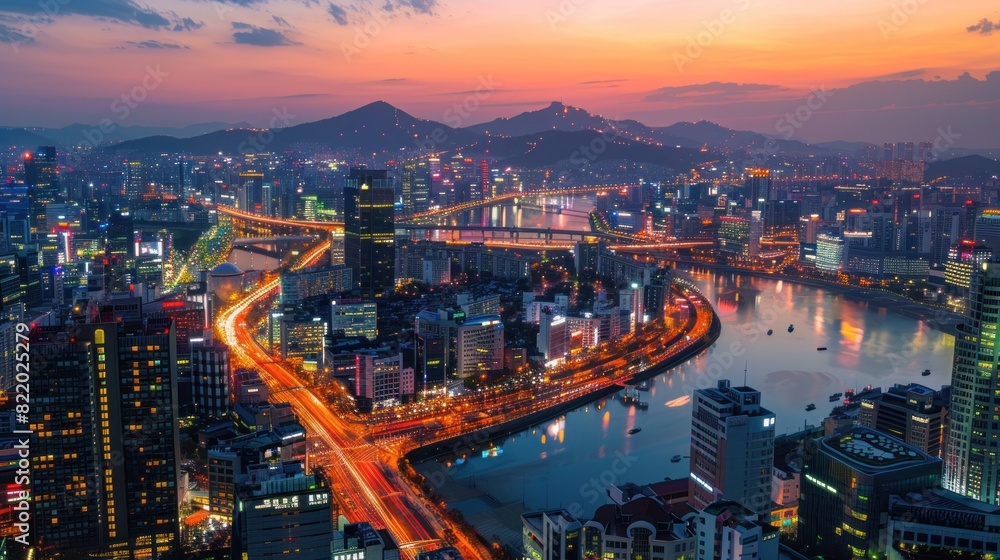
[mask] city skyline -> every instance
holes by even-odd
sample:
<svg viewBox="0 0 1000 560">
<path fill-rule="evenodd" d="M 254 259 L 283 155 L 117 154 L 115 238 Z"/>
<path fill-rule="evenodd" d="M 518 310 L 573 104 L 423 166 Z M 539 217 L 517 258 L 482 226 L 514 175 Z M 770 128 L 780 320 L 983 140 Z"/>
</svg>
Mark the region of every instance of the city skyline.
<svg viewBox="0 0 1000 560">
<path fill-rule="evenodd" d="M 0 48 L 12 49 L 0 64 L 7 75 L 32 75 L 8 86 L 9 111 L 0 113 L 3 126 L 60 126 L 109 118 L 118 125 L 183 125 L 211 121 L 267 125 L 273 107 L 287 107 L 297 123 L 325 118 L 382 98 L 419 117 L 441 121 L 449 108 L 472 99 L 461 127 L 542 107 L 555 99 L 612 118 L 634 118 L 654 126 L 705 119 L 731 127 L 775 134 L 775 120 L 810 100 L 815 115 L 794 132 L 795 139 L 884 141 L 935 137 L 937 127 L 952 125 L 966 147 L 992 147 L 986 124 L 996 113 L 1000 76 L 994 66 L 1000 47 L 993 30 L 999 15 L 967 1 L 945 5 L 917 2 L 879 5 L 854 1 L 834 7 L 784 7 L 774 2 L 758 5 L 742 0 L 715 2 L 679 9 L 671 3 L 554 2 L 550 4 L 476 4 L 407 0 L 376 8 L 368 2 L 343 6 L 326 2 L 164 2 L 150 9 L 127 0 L 105 0 L 86 4 L 14 2 L 0 8 Z M 828 92 L 828 102 L 814 98 L 817 90 Z"/>
</svg>

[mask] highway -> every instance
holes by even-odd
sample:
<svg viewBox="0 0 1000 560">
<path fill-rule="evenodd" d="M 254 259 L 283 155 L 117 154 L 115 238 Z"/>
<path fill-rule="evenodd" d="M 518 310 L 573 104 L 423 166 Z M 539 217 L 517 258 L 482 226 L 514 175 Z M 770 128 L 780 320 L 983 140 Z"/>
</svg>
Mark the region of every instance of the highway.
<svg viewBox="0 0 1000 560">
<path fill-rule="evenodd" d="M 377 460 L 377 450 L 343 420 L 335 415 L 313 391 L 287 391 L 282 397 L 289 401 L 310 435 L 321 440 L 324 450 L 313 459 L 313 466 L 322 466 L 330 479 L 331 486 L 337 501 L 346 507 L 345 516 L 354 521 L 367 521 L 377 528 L 387 528 L 403 549 L 404 556 L 412 558 L 422 549 L 431 549 L 446 545 L 436 536 L 444 534 L 446 525 L 428 513 L 421 497 Z M 269 303 L 279 292 L 279 279 L 274 277 L 264 281 L 221 313 L 216 323 L 221 338 L 230 348 L 232 362 L 238 367 L 252 367 L 257 369 L 272 391 L 301 386 L 299 378 L 283 364 L 278 363 L 258 344 L 246 322 L 254 308 Z M 460 542 L 451 544 L 469 558 L 486 558 L 490 555 L 477 541 L 455 532 Z M 303 255 L 293 269 L 301 269 L 320 260 L 329 249 L 329 241 L 318 245 Z"/>
<path fill-rule="evenodd" d="M 310 467 L 323 467 L 342 513 L 353 521 L 367 521 L 377 528 L 387 528 L 399 544 L 404 557 L 413 558 L 417 552 L 449 545 L 457 547 L 467 559 L 492 557 L 477 535 L 465 532 L 450 522 L 413 487 L 395 472 L 395 462 L 414 448 L 501 424 L 584 396 L 614 385 L 622 386 L 640 370 L 664 360 L 696 343 L 710 328 L 714 312 L 698 293 L 683 288 L 673 294 L 687 305 L 693 315 L 686 325 L 667 328 L 659 320 L 605 348 L 547 372 L 546 379 L 535 379 L 532 385 L 514 391 L 497 389 L 449 399 L 436 399 L 374 416 L 375 430 L 346 415 L 339 416 L 310 389 L 290 390 L 305 385 L 291 368 L 275 360 L 255 339 L 250 317 L 267 310 L 279 291 L 279 276 L 269 276 L 220 313 L 215 323 L 219 339 L 229 346 L 233 365 L 257 369 L 273 394 L 281 390 L 310 435 L 315 452 L 310 458 Z M 290 268 L 296 271 L 318 263 L 330 250 L 329 239 L 307 250 Z M 447 542 L 442 538 L 450 534 L 456 542 Z"/>
</svg>

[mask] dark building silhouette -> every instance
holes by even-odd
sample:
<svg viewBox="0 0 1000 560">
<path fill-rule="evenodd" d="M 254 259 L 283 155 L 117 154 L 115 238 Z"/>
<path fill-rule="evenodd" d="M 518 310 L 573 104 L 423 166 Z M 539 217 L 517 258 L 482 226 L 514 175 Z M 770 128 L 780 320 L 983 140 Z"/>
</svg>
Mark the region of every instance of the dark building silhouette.
<svg viewBox="0 0 1000 560">
<path fill-rule="evenodd" d="M 354 287 L 369 297 L 394 288 L 395 258 L 394 231 L 394 190 L 385 170 L 372 170 L 361 168 L 352 168 L 344 191 L 345 207 L 345 235 L 344 248 L 346 265 L 352 269 Z"/>
<path fill-rule="evenodd" d="M 59 191 L 56 150 L 53 146 L 38 147 L 35 152 L 26 154 L 24 160 L 25 182 L 28 188 L 31 224 L 31 233 L 35 235 L 46 232 L 46 207 L 57 200 Z"/>
</svg>

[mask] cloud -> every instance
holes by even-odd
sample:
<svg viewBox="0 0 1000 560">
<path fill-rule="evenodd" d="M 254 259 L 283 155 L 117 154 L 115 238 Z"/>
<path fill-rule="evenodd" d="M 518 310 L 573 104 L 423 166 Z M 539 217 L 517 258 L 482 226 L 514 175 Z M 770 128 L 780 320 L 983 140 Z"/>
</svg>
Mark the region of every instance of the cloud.
<svg viewBox="0 0 1000 560">
<path fill-rule="evenodd" d="M 265 47 L 283 46 L 300 44 L 288 38 L 280 31 L 273 29 L 254 26 L 243 22 L 232 22 L 232 28 L 238 31 L 234 31 L 233 36 L 235 43 L 240 44 Z"/>
<path fill-rule="evenodd" d="M 30 44 L 34 43 L 34 37 L 24 34 L 21 30 L 0 22 L 0 42 L 5 43 L 9 43 L 14 45 L 23 44 Z"/>
<path fill-rule="evenodd" d="M 331 15 L 336 23 L 345 27 L 349 23 L 347 11 L 342 7 L 332 3 L 328 3 L 327 12 Z"/>
<path fill-rule="evenodd" d="M 284 18 L 280 16 L 276 15 L 272 15 L 273 21 L 281 27 L 292 27 L 290 23 Z"/>
<path fill-rule="evenodd" d="M 189 31 L 196 30 L 205 26 L 204 22 L 197 22 L 190 18 L 185 17 L 177 21 L 173 27 L 173 31 Z"/>
<path fill-rule="evenodd" d="M 989 35 L 996 30 L 1000 31 L 1000 22 L 995 23 L 986 18 L 984 18 L 975 24 L 966 28 L 968 32 L 978 33 L 982 35 Z"/>
<path fill-rule="evenodd" d="M 785 87 L 768 84 L 742 84 L 731 82 L 712 82 L 710 83 L 663 87 L 648 93 L 641 101 L 648 102 L 663 102 L 694 101 L 699 104 L 716 102 L 742 100 L 750 95 L 771 94 L 785 91 Z"/>
<path fill-rule="evenodd" d="M 437 0 L 386 0 L 382 9 L 393 14 L 396 10 L 403 11 L 410 10 L 418 14 L 429 15 L 433 14 L 434 10 L 439 4 Z"/>
<path fill-rule="evenodd" d="M 889 80 L 893 80 L 919 77 L 925 75 L 928 71 L 928 69 L 912 69 L 888 74 L 876 77 L 875 79 Z"/>
<path fill-rule="evenodd" d="M 156 40 L 147 40 L 145 41 L 128 41 L 125 43 L 138 48 L 155 49 L 190 49 L 190 46 L 178 44 L 176 43 L 164 42 Z"/>
<path fill-rule="evenodd" d="M 171 28 L 174 24 L 165 15 L 150 8 L 139 4 L 132 0 L 92 0 L 42 3 L 37 0 L 5 0 L 0 6 L 0 13 L 19 15 L 33 18 L 49 16 L 54 17 L 76 15 L 119 22 L 151 29 Z"/>
<path fill-rule="evenodd" d="M 626 79 L 609 79 L 607 80 L 599 80 L 583 81 L 576 83 L 579 85 L 592 85 L 607 84 L 620 83 L 630 81 Z"/>
</svg>

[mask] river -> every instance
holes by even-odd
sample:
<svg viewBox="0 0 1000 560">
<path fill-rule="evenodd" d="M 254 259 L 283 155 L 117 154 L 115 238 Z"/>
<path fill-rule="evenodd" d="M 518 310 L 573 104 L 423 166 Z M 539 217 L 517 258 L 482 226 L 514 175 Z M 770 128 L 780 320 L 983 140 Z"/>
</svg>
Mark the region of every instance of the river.
<svg viewBox="0 0 1000 560">
<path fill-rule="evenodd" d="M 723 324 L 721 337 L 706 353 L 650 381 L 649 391 L 639 393 L 649 408 L 641 409 L 625 405 L 619 395 L 592 404 L 504 440 L 491 452 L 475 451 L 461 464 L 424 463 L 420 470 L 447 474 L 447 481 L 440 488 L 451 505 L 460 509 L 487 536 L 497 533 L 505 543 L 514 539 L 513 512 L 562 507 L 586 517 L 606 501 L 605 486 L 617 482 L 647 483 L 688 476 L 688 459 L 671 464 L 673 455 L 687 456 L 690 439 L 691 397 L 694 389 L 715 385 L 719 379 L 730 379 L 736 384 L 746 384 L 762 392 L 762 405 L 776 413 L 777 434 L 796 432 L 806 424 L 819 424 L 830 411 L 829 394 L 870 385 L 889 387 L 894 384 L 917 382 L 936 389 L 949 383 L 954 337 L 931 329 L 926 323 L 903 317 L 829 291 L 779 280 L 695 269 L 678 273 L 692 280 L 713 304 Z M 547 223 L 549 216 L 565 222 L 567 215 L 538 213 L 530 227 Z M 564 223 L 565 228 L 586 228 L 585 216 L 577 223 Z M 815 402 L 817 409 L 807 413 L 805 406 Z M 506 506 L 507 516 L 499 514 L 501 504 Z M 631 428 L 641 428 L 641 432 L 629 436 Z M 931 369 L 930 376 L 920 376 L 924 369 Z"/>
</svg>

